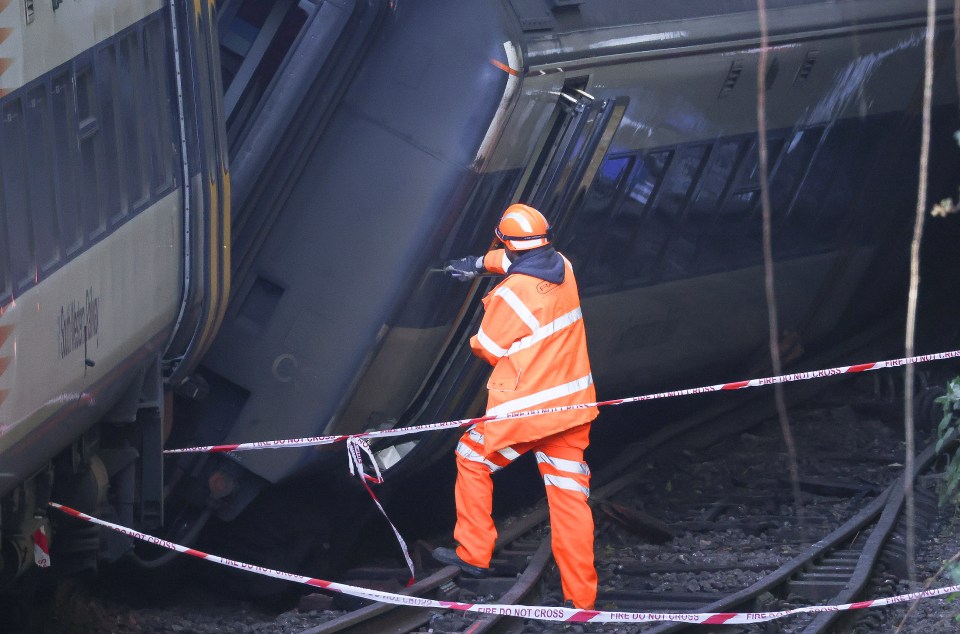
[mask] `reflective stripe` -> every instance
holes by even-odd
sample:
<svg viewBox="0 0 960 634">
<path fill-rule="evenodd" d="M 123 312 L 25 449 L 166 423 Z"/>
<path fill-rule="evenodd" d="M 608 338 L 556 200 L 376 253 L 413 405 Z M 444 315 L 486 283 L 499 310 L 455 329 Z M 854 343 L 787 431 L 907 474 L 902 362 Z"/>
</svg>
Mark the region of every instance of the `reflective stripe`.
<svg viewBox="0 0 960 634">
<path fill-rule="evenodd" d="M 475 425 L 468 430 L 470 438 L 475 442 L 482 445 L 484 442 L 484 437 L 480 432 L 476 430 Z"/>
<path fill-rule="evenodd" d="M 467 460 L 485 465 L 491 470 L 491 472 L 499 470 L 501 467 L 490 461 L 485 459 L 482 455 L 472 449 L 461 441 L 457 447 L 456 453 Z"/>
<path fill-rule="evenodd" d="M 533 234 L 533 227 L 527 218 L 521 214 L 516 212 L 512 212 L 505 215 L 501 220 L 501 222 L 508 219 L 514 219 L 526 233 Z"/>
<path fill-rule="evenodd" d="M 575 461 L 548 456 L 547 454 L 537 451 L 535 455 L 538 463 L 546 463 L 560 471 L 577 474 L 586 475 L 590 475 L 590 471 L 588 466 L 585 462 Z"/>
<path fill-rule="evenodd" d="M 509 269 L 512 263 L 508 257 L 505 249 L 502 253 L 502 260 L 501 267 L 505 274 Z"/>
<path fill-rule="evenodd" d="M 506 459 L 512 462 L 522 455 L 510 447 L 505 447 L 507 448 L 502 449 L 497 452 Z"/>
<path fill-rule="evenodd" d="M 535 331 L 540 328 L 540 324 L 533 314 L 516 294 L 511 289 L 504 287 L 500 287 L 495 291 L 495 295 L 502 297 L 526 325 L 533 331 Z"/>
<path fill-rule="evenodd" d="M 507 354 L 507 350 L 502 348 L 498 345 L 485 333 L 481 327 L 478 331 L 476 336 L 478 341 L 483 347 L 486 350 L 492 355 L 498 358 L 502 357 Z"/>
<path fill-rule="evenodd" d="M 551 388 L 503 403 L 487 410 L 486 414 L 490 416 L 496 416 L 530 408 L 552 400 L 573 394 L 588 388 L 593 383 L 592 374 L 588 375 L 562 385 Z"/>
<path fill-rule="evenodd" d="M 547 474 L 543 476 L 545 485 L 552 486 L 568 490 L 581 492 L 588 497 L 590 492 L 589 488 L 577 483 L 574 479 L 565 477 Z"/>
<path fill-rule="evenodd" d="M 582 312 L 580 307 L 577 308 L 559 317 L 552 322 L 542 327 L 535 329 L 533 333 L 515 342 L 506 352 L 507 356 L 520 350 L 528 348 L 549 336 L 573 324 L 582 319 Z"/>
</svg>

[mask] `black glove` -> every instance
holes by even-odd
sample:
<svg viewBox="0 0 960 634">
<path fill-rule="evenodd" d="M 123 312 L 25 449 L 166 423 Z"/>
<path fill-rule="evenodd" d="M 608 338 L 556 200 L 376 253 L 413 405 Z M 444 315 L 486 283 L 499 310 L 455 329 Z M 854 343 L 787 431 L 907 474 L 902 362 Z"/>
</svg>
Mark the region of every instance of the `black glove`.
<svg viewBox="0 0 960 634">
<path fill-rule="evenodd" d="M 443 270 L 448 273 L 453 277 L 461 281 L 469 281 L 475 278 L 478 274 L 484 270 L 483 267 L 482 258 L 474 256 L 469 256 L 461 259 L 450 260 L 447 265 Z"/>
</svg>

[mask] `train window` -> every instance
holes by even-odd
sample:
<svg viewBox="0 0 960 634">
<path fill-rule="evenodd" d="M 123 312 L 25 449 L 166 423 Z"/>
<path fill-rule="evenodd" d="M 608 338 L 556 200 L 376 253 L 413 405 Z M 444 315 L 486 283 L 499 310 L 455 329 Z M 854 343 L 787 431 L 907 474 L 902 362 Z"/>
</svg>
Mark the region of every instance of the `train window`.
<svg viewBox="0 0 960 634">
<path fill-rule="evenodd" d="M 0 196 L 0 305 L 4 304 L 11 299 L 11 272 L 9 259 L 10 255 L 9 251 L 10 235 L 6 227 L 6 212 L 5 203 L 2 196 Z M 2 176 L 2 169 L 0 169 L 0 176 Z"/>
<path fill-rule="evenodd" d="M 52 130 L 50 123 L 51 118 L 46 85 L 39 85 L 30 90 L 26 97 L 25 119 L 27 144 L 29 212 L 32 219 L 37 262 L 42 272 L 48 272 L 58 264 L 60 253 L 59 228 L 56 215 L 56 205 L 53 172 L 54 167 Z"/>
<path fill-rule="evenodd" d="M 649 271 L 652 254 L 643 248 L 654 238 L 643 235 L 648 227 L 641 227 L 645 222 L 650 201 L 655 198 L 674 155 L 672 150 L 650 153 L 637 162 L 636 172 L 626 186 L 626 196 L 614 214 L 609 227 L 610 249 L 604 253 L 603 258 L 607 263 L 603 268 L 610 272 L 613 276 L 625 280 L 631 280 L 639 277 Z"/>
<path fill-rule="evenodd" d="M 151 145 L 153 161 L 152 186 L 155 194 L 167 193 L 173 185 L 175 162 L 178 157 L 178 149 L 174 142 L 173 123 L 176 107 L 172 97 L 171 78 L 167 71 L 169 63 L 166 42 L 160 19 L 148 21 L 144 29 L 144 49 L 149 85 L 147 91 L 152 125 L 151 136 Z"/>
<path fill-rule="evenodd" d="M 677 243 L 676 237 L 694 185 L 699 177 L 710 146 L 699 145 L 679 148 L 669 166 L 653 206 L 643 222 L 632 250 L 642 268 L 640 274 L 645 279 L 653 272 L 652 268 L 674 267 L 671 262 L 674 257 L 688 258 L 690 254 L 677 252 L 690 250 L 690 245 Z M 665 250 L 669 240 L 673 255 L 664 260 Z M 677 272 L 671 272 L 668 277 L 675 277 Z"/>
<path fill-rule="evenodd" d="M 812 165 L 812 160 L 821 138 L 822 128 L 796 131 L 787 149 L 784 152 L 771 181 L 771 205 L 774 215 L 780 222 L 774 237 L 774 252 L 777 257 L 782 257 L 793 252 L 809 252 L 816 248 L 799 233 L 799 226 L 794 221 L 792 211 L 795 199 Z"/>
<path fill-rule="evenodd" d="M 629 172 L 634 160 L 634 156 L 619 156 L 608 158 L 602 163 L 592 184 L 585 194 L 582 206 L 573 216 L 573 222 L 564 232 L 563 238 L 566 244 L 561 249 L 579 269 L 579 276 L 585 285 L 590 285 L 593 278 L 600 284 L 604 283 L 602 267 L 598 255 L 608 248 L 608 226 L 626 176 Z"/>
<path fill-rule="evenodd" d="M 51 85 L 51 94 L 53 133 L 55 150 L 56 192 L 58 202 L 60 235 L 65 256 L 70 257 L 82 248 L 82 229 L 81 214 L 77 203 L 78 197 L 76 185 L 77 146 L 76 142 L 78 125 L 74 102 L 73 77 L 69 71 L 53 78 Z"/>
<path fill-rule="evenodd" d="M 25 166 L 26 146 L 23 108 L 20 98 L 5 103 L 0 114 L 0 138 L 3 151 L 0 155 L 2 162 L 2 175 L 5 221 L 7 231 L 12 283 L 15 290 L 21 291 L 34 283 L 36 279 L 33 238 L 28 202 L 26 164 Z"/>
<path fill-rule="evenodd" d="M 791 231 L 808 245 L 807 250 L 834 246 L 838 240 L 849 240 L 864 243 L 873 239 L 873 232 L 884 223 L 876 223 L 877 215 L 887 211 L 887 205 L 862 205 L 863 185 L 876 165 L 860 160 L 849 160 L 849 156 L 874 156 L 878 154 L 877 145 L 883 142 L 885 130 L 872 128 L 869 124 L 857 122 L 837 125 L 822 137 L 823 150 L 818 152 L 810 171 L 809 181 L 819 185 L 816 189 L 808 187 L 798 192 L 796 208 L 789 218 Z M 870 213 L 871 221 L 863 223 L 864 213 Z"/>
<path fill-rule="evenodd" d="M 709 160 L 697 185 L 696 190 L 689 204 L 688 210 L 678 230 L 678 243 L 690 247 L 683 252 L 682 272 L 685 276 L 723 266 L 716 253 L 716 234 L 720 208 L 735 178 L 737 166 L 745 153 L 747 142 L 742 139 L 721 141 L 712 149 Z"/>
<path fill-rule="evenodd" d="M 585 286 L 597 291 L 602 287 L 621 284 L 636 278 L 642 264 L 631 251 L 639 227 L 647 209 L 648 203 L 654 196 L 673 154 L 669 150 L 647 154 L 641 158 L 633 155 L 612 157 L 602 166 L 592 188 L 585 198 L 585 209 L 596 209 L 596 213 L 585 213 L 571 244 L 581 253 L 581 277 Z M 579 244 L 581 231 L 585 230 L 588 237 L 594 230 L 600 234 L 596 239 Z M 588 221 L 594 226 L 586 230 Z"/>
<path fill-rule="evenodd" d="M 103 152 L 95 84 L 91 68 L 87 67 L 76 73 L 76 92 L 78 119 L 78 129 L 80 157 L 81 162 L 79 196 L 84 231 L 88 240 L 96 240 L 102 236 L 106 227 L 105 215 L 100 196 L 101 179 L 100 175 L 103 171 Z"/>
<path fill-rule="evenodd" d="M 98 50 L 96 54 L 96 88 L 99 107 L 99 114 L 102 155 L 103 162 L 98 172 L 100 183 L 100 200 L 110 224 L 115 226 L 122 221 L 127 211 L 127 205 L 123 195 L 124 188 L 120 179 L 120 171 L 119 158 L 123 155 L 118 143 L 118 114 L 115 104 L 116 51 L 112 44 Z"/>
<path fill-rule="evenodd" d="M 118 156 L 123 177 L 124 203 L 132 210 L 140 209 L 149 201 L 148 158 L 142 114 L 144 110 L 141 101 L 144 97 L 143 56 L 139 32 L 131 32 L 123 37 L 118 44 L 117 85 L 118 132 Z"/>
</svg>

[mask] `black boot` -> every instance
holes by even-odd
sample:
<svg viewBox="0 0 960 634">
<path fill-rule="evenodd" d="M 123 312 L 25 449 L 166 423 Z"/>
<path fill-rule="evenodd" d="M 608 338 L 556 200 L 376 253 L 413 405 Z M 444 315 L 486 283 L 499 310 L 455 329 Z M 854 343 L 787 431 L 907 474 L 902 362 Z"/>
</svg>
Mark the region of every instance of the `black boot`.
<svg viewBox="0 0 960 634">
<path fill-rule="evenodd" d="M 438 547 L 432 553 L 432 557 L 437 561 L 446 565 L 451 565 L 459 567 L 461 571 L 471 576 L 478 577 L 483 577 L 488 573 L 489 569 L 472 565 L 462 560 L 453 549 Z"/>
</svg>

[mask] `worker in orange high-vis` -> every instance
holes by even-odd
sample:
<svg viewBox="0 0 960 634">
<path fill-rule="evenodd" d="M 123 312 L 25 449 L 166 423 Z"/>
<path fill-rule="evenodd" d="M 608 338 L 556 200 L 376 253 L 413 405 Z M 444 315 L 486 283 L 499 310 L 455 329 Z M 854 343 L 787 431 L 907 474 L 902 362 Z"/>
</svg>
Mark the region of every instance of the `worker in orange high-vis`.
<svg viewBox="0 0 960 634">
<path fill-rule="evenodd" d="M 596 401 L 577 286 L 570 261 L 552 248 L 548 222 L 538 210 L 520 203 L 507 207 L 495 232 L 504 249 L 494 249 L 484 256 L 452 260 L 444 270 L 462 280 L 471 280 L 483 271 L 507 275 L 483 300 L 484 314 L 479 330 L 470 342 L 474 353 L 494 366 L 488 385 L 487 415 L 497 415 L 526 410 L 592 403 Z M 596 406 L 527 417 L 485 421 L 471 426 L 463 435 L 456 450 L 458 474 L 455 489 L 457 516 L 454 538 L 459 544 L 456 549 L 437 548 L 432 555 L 440 562 L 455 565 L 468 574 L 482 576 L 489 567 L 497 534 L 492 517 L 493 485 L 491 475 L 528 451 L 533 451 L 545 485 L 550 514 L 553 553 L 560 572 L 565 602 L 578 608 L 593 609 L 597 591 L 597 577 L 594 563 L 592 514 L 588 504 L 590 471 L 582 456 L 589 443 L 590 422 L 598 415 Z"/>
</svg>

